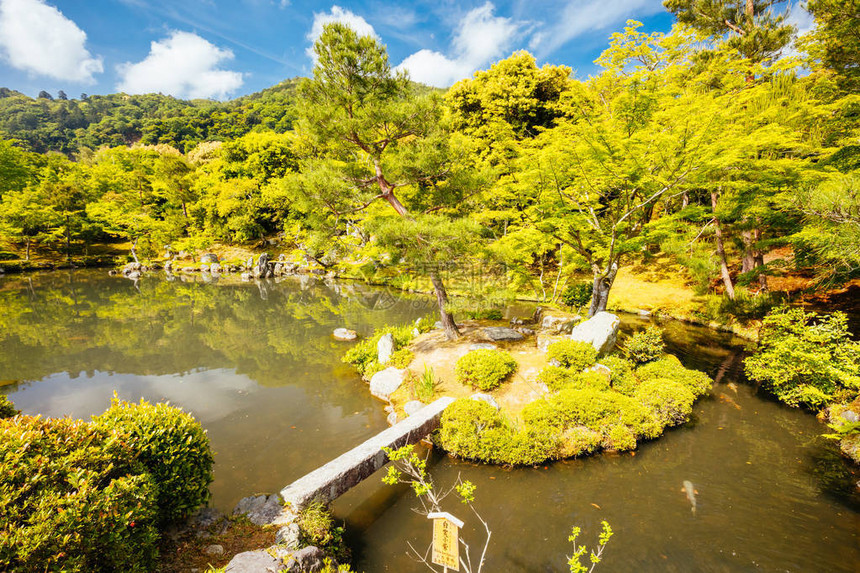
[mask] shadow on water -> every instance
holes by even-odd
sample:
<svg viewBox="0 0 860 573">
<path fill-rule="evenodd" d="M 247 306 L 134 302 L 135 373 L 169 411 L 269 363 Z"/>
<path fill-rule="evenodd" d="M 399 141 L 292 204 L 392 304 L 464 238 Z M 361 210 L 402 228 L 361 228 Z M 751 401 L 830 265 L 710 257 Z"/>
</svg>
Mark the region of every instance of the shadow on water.
<svg viewBox="0 0 860 573">
<path fill-rule="evenodd" d="M 335 342 L 329 334 L 340 325 L 368 334 L 376 327 L 411 320 L 432 310 L 425 299 L 396 299 L 381 291 L 352 284 L 330 284 L 307 278 L 260 284 L 206 284 L 145 278 L 139 284 L 90 272 L 0 278 L 0 389 L 27 413 L 85 418 L 106 408 L 115 389 L 124 399 L 168 400 L 192 412 L 206 426 L 216 454 L 216 478 L 212 488 L 214 505 L 225 510 L 246 494 L 275 491 L 386 427 L 382 405 L 369 397 L 365 385 L 339 359 L 349 344 Z M 859 561 L 860 494 L 854 485 L 860 475 L 839 456 L 833 443 L 818 437 L 826 429 L 812 415 L 782 406 L 747 383 L 743 375 L 744 343 L 730 335 L 673 322 L 665 324 L 668 347 L 688 366 L 706 371 L 718 381 L 709 395 L 697 403 L 692 422 L 640 447 L 633 455 L 602 455 L 528 468 L 509 469 L 475 465 L 436 454 L 431 459 L 431 471 L 438 484 L 451 483 L 458 474 L 478 485 L 477 505 L 494 530 L 486 571 L 564 571 L 571 526 L 583 527 L 582 541 L 592 545 L 605 518 L 616 532 L 606 553 L 606 571 L 805 571 L 854 572 Z M 407 541 L 423 548 L 430 539 L 430 523 L 411 509 L 417 504 L 410 489 L 382 486 L 379 475 L 371 478 L 336 502 L 335 512 L 346 520 L 359 571 L 416 571 L 423 568 L 406 555 Z M 455 503 L 449 510 L 467 522 L 462 535 L 474 545 L 479 545 L 474 519 Z M 681 486 L 688 479 L 698 492 L 695 515 Z M 624 317 L 623 331 L 628 334 L 648 324 L 643 319 Z"/>
</svg>

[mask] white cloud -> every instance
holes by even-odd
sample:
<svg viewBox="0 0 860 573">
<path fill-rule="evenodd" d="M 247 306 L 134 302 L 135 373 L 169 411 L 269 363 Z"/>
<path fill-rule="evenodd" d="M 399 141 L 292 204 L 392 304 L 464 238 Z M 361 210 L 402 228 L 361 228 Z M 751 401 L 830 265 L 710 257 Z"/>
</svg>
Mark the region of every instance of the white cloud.
<svg viewBox="0 0 860 573">
<path fill-rule="evenodd" d="M 476 70 L 505 53 L 523 25 L 505 17 L 493 16 L 494 7 L 492 3 L 488 2 L 482 6 L 469 11 L 459 23 L 451 46 L 450 57 L 439 52 L 423 49 L 406 58 L 397 68 L 406 70 L 414 81 L 438 87 L 447 87 L 459 80 L 469 76 Z"/>
<path fill-rule="evenodd" d="M 93 83 L 93 75 L 104 71 L 101 57 L 93 57 L 85 47 L 86 33 L 54 7 L 48 5 L 42 0 L 0 0 L 0 47 L 11 66 L 31 73 L 74 82 Z"/>
<path fill-rule="evenodd" d="M 330 12 L 326 13 L 314 13 L 313 23 L 310 31 L 307 35 L 307 39 L 313 43 L 322 35 L 324 25 L 336 22 L 344 24 L 351 28 L 362 37 L 368 35 L 380 41 L 380 38 L 372 26 L 362 17 L 346 9 L 333 5 Z M 314 60 L 315 56 L 312 46 L 307 49 L 306 53 Z"/>
<path fill-rule="evenodd" d="M 585 33 L 610 27 L 624 22 L 631 17 L 640 17 L 663 11 L 662 3 L 658 0 L 570 0 L 551 25 L 543 31 L 534 35 L 529 44 L 529 48 L 537 53 L 539 60 L 544 58 L 571 40 Z"/>
<path fill-rule="evenodd" d="M 152 93 L 159 92 L 181 98 L 223 98 L 243 85 L 242 73 L 219 69 L 219 64 L 234 57 L 233 53 L 228 49 L 221 49 L 196 34 L 174 30 L 166 39 L 152 42 L 149 55 L 143 60 L 137 63 L 128 62 L 117 67 L 121 80 L 117 86 L 117 90 L 131 94 Z"/>
</svg>

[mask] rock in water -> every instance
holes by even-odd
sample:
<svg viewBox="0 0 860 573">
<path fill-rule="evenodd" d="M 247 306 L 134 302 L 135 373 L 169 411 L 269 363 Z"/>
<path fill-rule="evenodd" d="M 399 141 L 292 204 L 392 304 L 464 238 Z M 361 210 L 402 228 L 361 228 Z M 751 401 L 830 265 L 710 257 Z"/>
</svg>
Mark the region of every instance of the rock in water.
<svg viewBox="0 0 860 573">
<path fill-rule="evenodd" d="M 265 550 L 258 550 L 254 551 L 249 551 L 237 554 L 230 562 L 225 569 L 225 573 L 262 573 L 260 572 L 275 573 L 285 571 L 285 568 L 280 560 L 272 556 Z"/>
<path fill-rule="evenodd" d="M 589 319 L 581 323 L 574 327 L 569 338 L 572 340 L 582 341 L 592 344 L 599 354 L 607 354 L 613 349 L 616 341 L 620 324 L 620 319 L 615 315 L 608 312 L 599 312 Z"/>
<path fill-rule="evenodd" d="M 405 369 L 398 369 L 393 367 L 389 367 L 373 375 L 370 381 L 370 390 L 372 395 L 384 400 L 388 400 L 390 395 L 399 388 L 403 381 L 405 373 Z"/>
<path fill-rule="evenodd" d="M 381 364 L 387 364 L 390 360 L 391 356 L 394 351 L 394 341 L 392 333 L 387 333 L 379 339 L 377 344 L 378 356 L 377 360 Z"/>
<path fill-rule="evenodd" d="M 268 265 L 269 257 L 267 253 L 261 254 L 253 271 L 255 278 L 266 278 L 269 270 Z"/>
<path fill-rule="evenodd" d="M 246 515 L 251 522 L 259 526 L 270 524 L 276 519 L 283 509 L 280 496 L 276 494 L 269 496 L 264 495 L 248 497 L 241 499 L 233 511 L 233 515 Z"/>
<path fill-rule="evenodd" d="M 552 315 L 547 315 L 542 318 L 541 324 L 540 322 L 541 329 L 553 334 L 570 333 L 574 325 L 579 318 L 578 316 L 576 317 Z"/>
<path fill-rule="evenodd" d="M 338 328 L 333 331 L 333 337 L 338 340 L 343 341 L 352 341 L 356 339 L 358 335 L 357 335 L 356 331 L 350 329 L 344 328 Z"/>
<path fill-rule="evenodd" d="M 515 330 L 505 327 L 485 327 L 483 330 L 484 335 L 492 341 L 519 341 L 524 339 L 523 335 Z"/>
<path fill-rule="evenodd" d="M 216 263 L 220 262 L 220 261 L 217 255 L 213 253 L 207 253 L 202 255 L 200 259 L 201 263 L 211 264 L 212 263 Z"/>
</svg>

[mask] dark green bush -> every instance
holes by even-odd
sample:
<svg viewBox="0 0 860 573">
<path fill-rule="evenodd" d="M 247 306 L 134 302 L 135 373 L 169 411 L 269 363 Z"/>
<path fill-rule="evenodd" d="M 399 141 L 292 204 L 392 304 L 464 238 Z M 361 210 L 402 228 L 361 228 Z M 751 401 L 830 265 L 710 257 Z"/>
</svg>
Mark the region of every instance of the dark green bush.
<svg viewBox="0 0 860 573">
<path fill-rule="evenodd" d="M 0 571 L 51 571 L 78 572 L 151 571 L 157 554 L 156 543 L 158 535 L 155 526 L 155 487 L 149 474 L 128 471 L 134 466 L 135 453 L 128 443 L 116 442 L 109 449 L 105 445 L 111 438 L 93 424 L 67 419 L 43 419 L 39 417 L 21 416 L 0 421 L 0 505 L 2 512 L 0 531 Z"/>
<path fill-rule="evenodd" d="M 110 408 L 103 414 L 94 418 L 94 425 L 108 436 L 107 448 L 110 452 L 118 447 L 131 449 L 135 454 L 135 459 L 152 477 L 157 487 L 157 516 L 160 524 L 166 524 L 186 517 L 207 501 L 210 495 L 208 487 L 212 480 L 213 459 L 206 433 L 192 416 L 178 409 L 165 404 L 152 405 L 144 401 L 134 404 L 114 399 Z"/>
<path fill-rule="evenodd" d="M 642 383 L 636 391 L 635 398 L 651 410 L 659 423 L 663 426 L 674 426 L 688 421 L 696 398 L 689 388 L 679 383 L 668 379 L 651 379 Z"/>
<path fill-rule="evenodd" d="M 685 368 L 675 356 L 666 355 L 660 359 L 636 368 L 635 374 L 641 383 L 655 379 L 668 379 L 679 383 L 685 386 L 697 397 L 707 393 L 712 385 L 712 380 L 702 372 Z"/>
<path fill-rule="evenodd" d="M 610 378 L 611 387 L 615 390 L 621 393 L 629 396 L 633 395 L 638 385 L 638 381 L 633 373 L 634 366 L 630 361 L 615 355 L 611 355 L 601 359 L 599 363 L 610 369 L 611 373 Z"/>
<path fill-rule="evenodd" d="M 568 286 L 565 290 L 561 297 L 562 302 L 569 307 L 574 307 L 578 308 L 590 303 L 592 298 L 593 285 L 589 281 L 577 284 Z"/>
<path fill-rule="evenodd" d="M 13 403 L 4 395 L 0 395 L 0 419 L 5 418 L 10 418 L 15 416 L 20 413 L 15 407 Z"/>
<path fill-rule="evenodd" d="M 596 360 L 598 352 L 591 344 L 582 341 L 564 340 L 560 340 L 549 345 L 547 351 L 547 360 L 556 360 L 562 367 L 569 368 L 575 372 L 578 372 L 594 364 Z"/>
<path fill-rule="evenodd" d="M 517 363 L 509 353 L 501 350 L 491 349 L 479 349 L 470 352 L 459 359 L 456 364 L 455 371 L 458 383 L 469 385 L 485 391 L 493 390 L 512 373 L 516 368 Z"/>
<path fill-rule="evenodd" d="M 792 406 L 803 406 L 811 408 L 820 408 L 834 401 L 849 402 L 860 394 L 860 341 L 851 340 L 847 325 L 847 316 L 843 313 L 837 312 L 829 316 L 808 313 L 799 308 L 783 308 L 774 311 L 763 320 L 759 343 L 756 353 L 745 360 L 745 370 L 750 379 L 762 383 L 784 402 Z"/>
<path fill-rule="evenodd" d="M 665 346 L 662 337 L 662 330 L 654 326 L 648 326 L 645 330 L 636 333 L 628 339 L 625 345 L 625 351 L 629 359 L 636 364 L 643 364 L 657 359 L 663 354 Z"/>
</svg>

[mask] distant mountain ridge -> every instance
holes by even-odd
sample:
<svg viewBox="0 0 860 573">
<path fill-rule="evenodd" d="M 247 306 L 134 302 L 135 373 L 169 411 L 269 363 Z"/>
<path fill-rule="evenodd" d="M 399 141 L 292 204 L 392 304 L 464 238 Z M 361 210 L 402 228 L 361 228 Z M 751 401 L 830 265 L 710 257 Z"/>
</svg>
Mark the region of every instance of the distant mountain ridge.
<svg viewBox="0 0 860 573">
<path fill-rule="evenodd" d="M 7 88 L 0 88 L 0 138 L 18 140 L 22 147 L 41 153 L 53 151 L 71 155 L 87 149 L 96 149 L 104 145 L 115 146 L 137 143 L 171 145 L 184 152 L 190 150 L 201 141 L 234 139 L 254 130 L 285 132 L 290 130 L 295 119 L 296 91 L 300 78 L 293 78 L 261 91 L 224 102 L 209 100 L 183 100 L 159 94 L 132 95 L 120 94 L 86 96 L 82 94 L 80 99 L 66 99 L 61 92 L 56 99 L 43 91 L 36 99 Z"/>
</svg>

